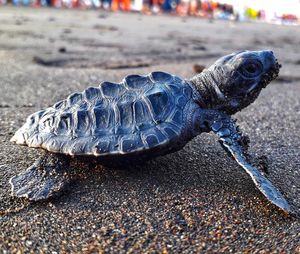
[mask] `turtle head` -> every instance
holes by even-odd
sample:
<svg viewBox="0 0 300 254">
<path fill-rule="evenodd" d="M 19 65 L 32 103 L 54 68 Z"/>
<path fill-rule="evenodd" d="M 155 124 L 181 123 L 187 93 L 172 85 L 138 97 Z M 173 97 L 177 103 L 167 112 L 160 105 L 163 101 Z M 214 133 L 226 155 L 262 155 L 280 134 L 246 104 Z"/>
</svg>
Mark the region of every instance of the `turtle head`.
<svg viewBox="0 0 300 254">
<path fill-rule="evenodd" d="M 257 97 L 262 89 L 266 87 L 270 82 L 278 76 L 280 66 L 272 51 L 264 50 L 266 51 L 244 51 L 231 54 L 221 58 L 214 63 L 207 71 L 207 75 L 211 82 L 209 89 L 213 89 L 215 94 L 218 98 L 215 102 L 216 105 L 212 104 L 216 108 L 226 112 L 232 114 L 251 104 Z"/>
</svg>

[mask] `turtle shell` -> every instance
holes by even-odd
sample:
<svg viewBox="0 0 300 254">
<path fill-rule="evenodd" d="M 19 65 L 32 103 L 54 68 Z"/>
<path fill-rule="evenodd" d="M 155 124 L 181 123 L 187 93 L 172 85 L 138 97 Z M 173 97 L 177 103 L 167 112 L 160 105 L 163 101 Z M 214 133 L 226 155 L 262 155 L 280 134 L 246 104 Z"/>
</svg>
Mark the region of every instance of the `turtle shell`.
<svg viewBox="0 0 300 254">
<path fill-rule="evenodd" d="M 51 152 L 73 155 L 87 155 L 100 156 L 141 152 L 157 147 L 167 147 L 176 143 L 180 147 L 184 146 L 189 139 L 187 132 L 190 121 L 190 108 L 196 104 L 193 100 L 193 89 L 188 82 L 176 76 L 162 72 L 153 72 L 146 76 L 136 75 L 127 76 L 121 83 L 102 82 L 99 87 L 89 87 L 81 93 L 76 93 L 46 109 L 35 113 L 28 117 L 27 121 L 16 133 L 12 139 L 16 143 L 45 149 Z"/>
</svg>

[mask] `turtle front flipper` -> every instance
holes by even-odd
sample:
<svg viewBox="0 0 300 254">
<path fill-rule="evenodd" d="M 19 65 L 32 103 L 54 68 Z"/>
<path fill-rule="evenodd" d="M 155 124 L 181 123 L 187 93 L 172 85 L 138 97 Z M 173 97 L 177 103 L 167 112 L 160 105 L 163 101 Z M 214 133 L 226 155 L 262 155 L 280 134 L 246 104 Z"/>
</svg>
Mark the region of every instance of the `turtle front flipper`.
<svg viewBox="0 0 300 254">
<path fill-rule="evenodd" d="M 235 123 L 235 121 L 225 114 L 219 112 L 211 111 L 207 111 L 207 115 L 206 123 L 214 133 L 215 133 L 219 136 L 221 145 L 249 175 L 250 175 L 256 186 L 263 194 L 268 200 L 283 210 L 288 213 L 295 214 L 295 213 L 284 197 L 276 187 L 255 167 L 248 162 L 247 157 L 247 151 L 248 141 L 241 133 L 238 127 Z"/>
<path fill-rule="evenodd" d="M 68 173 L 69 165 L 69 157 L 62 155 L 46 154 L 41 157 L 31 166 L 27 169 L 23 171 L 19 174 L 15 176 L 10 179 L 10 183 L 12 187 L 12 195 L 19 197 L 25 197 L 32 201 L 36 201 L 46 199 L 59 194 L 70 182 L 70 177 Z"/>
</svg>

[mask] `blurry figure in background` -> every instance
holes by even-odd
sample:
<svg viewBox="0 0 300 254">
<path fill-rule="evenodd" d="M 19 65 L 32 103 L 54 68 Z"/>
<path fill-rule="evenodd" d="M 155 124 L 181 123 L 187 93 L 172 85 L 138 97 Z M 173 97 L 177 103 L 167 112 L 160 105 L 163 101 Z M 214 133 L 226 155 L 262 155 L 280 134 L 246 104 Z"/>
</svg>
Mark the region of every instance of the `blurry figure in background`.
<svg viewBox="0 0 300 254">
<path fill-rule="evenodd" d="M 41 6 L 40 0 L 33 0 L 31 4 L 31 6 L 36 8 Z"/>
<path fill-rule="evenodd" d="M 177 14 L 181 16 L 187 16 L 185 15 L 195 16 L 199 14 L 199 10 L 201 6 L 201 1 L 197 0 L 180 0 L 177 7 Z"/>
<path fill-rule="evenodd" d="M 234 13 L 235 21 L 243 21 L 241 22 L 245 21 L 246 17 L 245 9 L 243 4 L 239 4 L 235 6 L 234 5 L 233 11 Z"/>
<path fill-rule="evenodd" d="M 201 6 L 203 11 L 204 17 L 206 17 L 210 20 L 212 21 L 214 17 L 214 9 L 218 8 L 217 7 L 217 3 L 216 6 L 212 1 L 206 0 L 204 1 L 203 1 Z"/>
<path fill-rule="evenodd" d="M 142 14 L 150 15 L 151 14 L 150 7 L 150 0 L 142 0 Z"/>
<path fill-rule="evenodd" d="M 200 6 L 199 5 L 199 1 L 197 0 L 190 0 L 189 11 L 189 15 L 196 16 L 198 14 L 198 10 Z"/>
<path fill-rule="evenodd" d="M 147 15 L 151 15 L 153 13 L 151 12 L 152 6 L 152 0 L 143 0 L 143 4 L 142 13 Z"/>
<path fill-rule="evenodd" d="M 253 20 L 258 19 L 265 22 L 276 22 L 277 24 L 298 25 L 300 24 L 300 19 L 297 15 L 288 13 L 277 15 L 275 11 L 272 12 L 267 9 L 263 10 L 258 10 L 244 5 L 244 1 L 231 1 L 232 5 L 223 2 L 228 2 L 223 0 L 220 2 L 212 0 L 0 0 L 0 5 L 4 5 L 10 2 L 15 5 L 23 5 L 27 6 L 30 5 L 34 7 L 47 6 L 52 6 L 56 8 L 66 7 L 67 8 L 80 8 L 84 9 L 91 8 L 102 8 L 105 10 L 120 11 L 133 11 L 140 12 L 147 15 L 156 14 L 160 14 L 161 12 L 172 13 L 182 16 L 190 15 L 193 16 L 199 16 L 207 18 L 211 21 L 215 18 L 238 21 Z"/>
<path fill-rule="evenodd" d="M 20 4 L 20 2 L 23 4 L 21 5 L 27 6 L 31 5 L 31 0 L 23 0 L 19 2 Z"/>
<path fill-rule="evenodd" d="M 102 3 L 102 8 L 105 10 L 111 10 L 112 2 L 112 0 L 103 0 Z"/>
<path fill-rule="evenodd" d="M 231 20 L 235 20 L 234 11 L 234 9 L 232 5 L 226 4 L 218 4 L 218 11 L 217 9 L 216 14 L 215 16 L 220 19 Z"/>
<path fill-rule="evenodd" d="M 87 9 L 92 7 L 92 1 L 90 0 L 80 0 L 79 5 L 82 9 Z"/>
<path fill-rule="evenodd" d="M 72 0 L 62 0 L 62 6 L 66 7 L 67 8 L 72 8 L 73 7 L 73 3 Z"/>
<path fill-rule="evenodd" d="M 258 11 L 252 8 L 248 8 L 250 7 L 246 8 L 245 15 L 250 19 L 256 19 L 258 16 Z"/>
<path fill-rule="evenodd" d="M 165 0 L 143 0 L 143 4 L 142 13 L 147 14 L 145 15 L 150 15 L 154 13 L 155 14 L 159 14 L 161 11 L 161 7 Z"/>
<path fill-rule="evenodd" d="M 300 19 L 298 20 L 297 16 L 292 14 L 282 14 L 281 18 L 280 16 L 281 22 L 282 24 L 289 25 L 295 25 L 300 24 Z"/>
<path fill-rule="evenodd" d="M 121 10 L 126 11 L 127 11 L 127 12 L 131 10 L 131 0 L 122 0 L 122 3 L 121 8 L 122 6 Z"/>
<path fill-rule="evenodd" d="M 192 0 L 182 0 L 178 3 L 177 8 L 176 10 L 178 15 L 181 16 L 185 16 L 189 13 L 190 5 L 190 1 L 194 1 Z"/>
<path fill-rule="evenodd" d="M 131 6 L 131 10 L 135 12 L 142 12 L 143 10 L 143 0 L 134 0 Z"/>
<path fill-rule="evenodd" d="M 62 6 L 62 1 L 60 0 L 51 0 L 51 6 L 52 6 L 56 8 L 61 8 Z"/>
<path fill-rule="evenodd" d="M 92 7 L 97 9 L 101 7 L 101 1 L 99 0 L 91 0 L 92 4 Z"/>
<path fill-rule="evenodd" d="M 119 9 L 119 0 L 112 0 L 111 6 L 111 10 L 114 11 L 118 11 Z"/>
<path fill-rule="evenodd" d="M 160 13 L 160 11 L 159 0 L 152 0 L 152 10 L 151 8 L 152 12 L 152 13 L 156 14 Z"/>
<path fill-rule="evenodd" d="M 73 8 L 79 8 L 80 6 L 80 0 L 72 0 L 72 4 Z"/>
<path fill-rule="evenodd" d="M 114 11 L 122 10 L 123 11 L 130 11 L 130 7 L 131 1 L 129 0 L 112 0 L 111 10 Z"/>
<path fill-rule="evenodd" d="M 92 4 L 91 0 L 80 0 L 80 8 L 83 9 L 87 9 L 91 7 L 92 5 Z"/>
<path fill-rule="evenodd" d="M 178 5 L 179 1 L 180 0 L 165 0 L 163 4 L 162 3 L 162 7 L 163 11 L 168 13 L 173 12 L 175 11 Z"/>
<path fill-rule="evenodd" d="M 266 21 L 266 15 L 264 10 L 259 10 L 258 13 L 258 17 L 259 19 L 264 21 L 265 19 Z"/>
</svg>

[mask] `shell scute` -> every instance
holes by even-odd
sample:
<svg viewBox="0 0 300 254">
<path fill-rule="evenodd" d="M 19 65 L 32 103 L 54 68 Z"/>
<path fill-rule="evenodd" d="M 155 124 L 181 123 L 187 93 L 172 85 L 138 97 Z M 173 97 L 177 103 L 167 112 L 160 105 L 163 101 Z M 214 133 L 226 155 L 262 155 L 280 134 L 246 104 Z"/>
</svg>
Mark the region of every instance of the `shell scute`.
<svg viewBox="0 0 300 254">
<path fill-rule="evenodd" d="M 109 82 L 102 82 L 100 85 L 100 87 L 104 96 L 115 98 L 119 98 L 125 91 L 126 90 L 124 86 L 123 85 Z"/>
<path fill-rule="evenodd" d="M 172 79 L 173 81 L 173 75 L 170 75 L 169 73 L 157 71 L 151 73 L 151 77 L 154 82 L 163 82 L 161 83 L 170 82 Z"/>
<path fill-rule="evenodd" d="M 131 101 L 127 101 L 129 102 L 122 103 L 118 103 L 117 105 L 120 116 L 120 124 L 122 128 L 128 128 L 132 129 L 134 123 L 133 110 L 133 102 Z"/>
<path fill-rule="evenodd" d="M 115 115 L 113 109 L 110 107 L 106 108 L 94 108 L 95 122 L 96 127 L 95 132 L 96 132 L 99 130 L 101 130 L 113 127 L 115 126 Z"/>
<path fill-rule="evenodd" d="M 176 96 L 180 96 L 182 93 L 182 87 L 178 86 L 175 82 L 171 82 L 173 83 L 168 84 L 168 87 L 173 95 Z"/>
<path fill-rule="evenodd" d="M 171 121 L 177 125 L 181 125 L 183 121 L 183 111 L 181 110 L 177 110 L 173 115 L 171 119 L 173 120 Z"/>
<path fill-rule="evenodd" d="M 66 102 L 67 101 L 64 100 L 60 101 L 54 104 L 53 107 L 53 108 L 57 110 L 61 109 L 65 107 Z"/>
<path fill-rule="evenodd" d="M 104 139 L 100 141 L 95 145 L 95 149 L 94 153 L 97 155 L 99 155 L 107 153 L 110 151 L 110 142 L 111 141 L 107 140 Z"/>
<path fill-rule="evenodd" d="M 99 88 L 95 87 L 90 87 L 86 89 L 85 89 L 83 93 L 85 97 L 88 101 L 92 101 L 93 100 L 102 98 L 101 92 Z"/>
<path fill-rule="evenodd" d="M 157 128 L 156 127 L 146 130 L 141 134 L 144 141 L 148 146 L 150 148 L 154 147 L 154 146 L 158 145 L 167 141 L 167 139 L 166 135 L 165 135 Z"/>
<path fill-rule="evenodd" d="M 74 93 L 68 97 L 68 104 L 71 105 L 77 104 L 81 102 L 83 97 L 82 94 L 83 93 Z"/>
<path fill-rule="evenodd" d="M 89 107 L 88 103 L 86 102 L 82 102 L 79 106 L 78 110 L 81 111 L 87 111 Z"/>
<path fill-rule="evenodd" d="M 88 144 L 88 140 L 82 139 L 80 140 L 79 140 L 73 143 L 72 147 L 71 148 L 70 150 L 69 148 L 69 154 L 73 155 L 78 154 L 82 154 L 86 153 L 87 149 L 86 149 Z"/>
<path fill-rule="evenodd" d="M 186 104 L 188 100 L 187 97 L 183 96 L 178 96 L 176 99 L 176 103 L 181 109 L 184 108 L 184 107 Z"/>
<path fill-rule="evenodd" d="M 28 126 L 32 126 L 37 123 L 44 112 L 45 111 L 41 111 L 37 112 L 31 115 L 27 118 L 26 123 Z"/>
<path fill-rule="evenodd" d="M 159 125 L 159 127 L 160 131 L 170 140 L 180 135 L 181 131 L 181 126 L 177 127 L 179 126 L 173 124 L 169 122 L 165 122 Z"/>
<path fill-rule="evenodd" d="M 108 101 L 101 98 L 102 99 L 98 99 L 95 101 L 94 108 L 105 108 L 107 107 L 109 103 Z"/>
<path fill-rule="evenodd" d="M 157 86 L 159 87 L 155 87 L 149 90 L 145 93 L 145 96 L 149 101 L 151 105 L 153 113 L 154 113 L 155 120 L 159 120 L 162 121 L 165 119 L 162 119 L 164 115 L 168 114 L 172 106 L 172 104 L 170 102 L 170 97 L 167 92 L 167 91 L 164 90 L 163 87 Z"/>
<path fill-rule="evenodd" d="M 128 153 L 136 150 L 139 149 L 143 148 L 144 145 L 142 141 L 139 136 L 140 135 L 132 135 L 128 137 L 124 137 L 121 142 L 121 149 L 123 153 Z"/>
<path fill-rule="evenodd" d="M 149 147 L 153 147 L 159 144 L 159 141 L 156 135 L 151 134 L 147 136 L 146 135 L 146 140 L 145 140 L 147 143 Z"/>
<path fill-rule="evenodd" d="M 132 89 L 140 89 L 145 90 L 150 88 L 153 84 L 151 80 L 147 76 L 135 75 L 130 75 L 126 77 L 125 76 L 124 82 L 126 85 L 128 87 Z"/>
<path fill-rule="evenodd" d="M 57 118 L 59 118 L 58 122 L 58 126 L 56 130 L 57 134 L 66 134 L 71 130 L 73 123 L 73 115 L 71 113 L 67 112 L 66 112 L 62 114 Z"/>
<path fill-rule="evenodd" d="M 185 96 L 185 97 L 190 98 L 192 95 L 192 88 L 189 86 L 187 86 L 183 88 L 183 92 Z"/>
<path fill-rule="evenodd" d="M 41 132 L 47 132 L 51 133 L 55 126 L 55 122 L 56 118 L 55 119 L 54 115 L 49 114 L 41 118 L 38 125 L 39 128 L 37 129 Z"/>
<path fill-rule="evenodd" d="M 143 131 L 148 129 L 154 126 L 150 123 L 141 123 L 136 125 L 136 129 L 139 131 Z"/>
<path fill-rule="evenodd" d="M 43 136 L 39 135 L 33 135 L 29 138 L 29 142 L 32 147 L 37 147 L 41 146 L 41 145 L 44 141 L 44 140 Z"/>
<path fill-rule="evenodd" d="M 176 129 L 172 126 L 167 126 L 163 128 L 164 131 L 169 139 L 172 139 L 178 135 L 178 130 L 176 133 Z"/>
<path fill-rule="evenodd" d="M 133 106 L 134 116 L 135 121 L 138 126 L 141 123 L 143 123 L 149 119 L 151 119 L 151 112 L 150 114 L 149 109 L 145 102 L 142 100 L 137 100 L 139 101 L 135 101 Z"/>
<path fill-rule="evenodd" d="M 60 151 L 61 143 L 62 145 L 61 141 L 56 138 L 55 137 L 54 135 L 50 135 L 45 141 L 44 139 L 43 146 L 44 147 L 49 151 L 57 152 Z"/>
<path fill-rule="evenodd" d="M 76 112 L 77 118 L 77 124 L 76 131 L 75 129 L 76 134 L 82 134 L 80 135 L 85 136 L 89 134 L 89 130 L 88 132 L 91 123 L 89 115 L 89 111 L 83 110 L 79 110 Z"/>
</svg>

